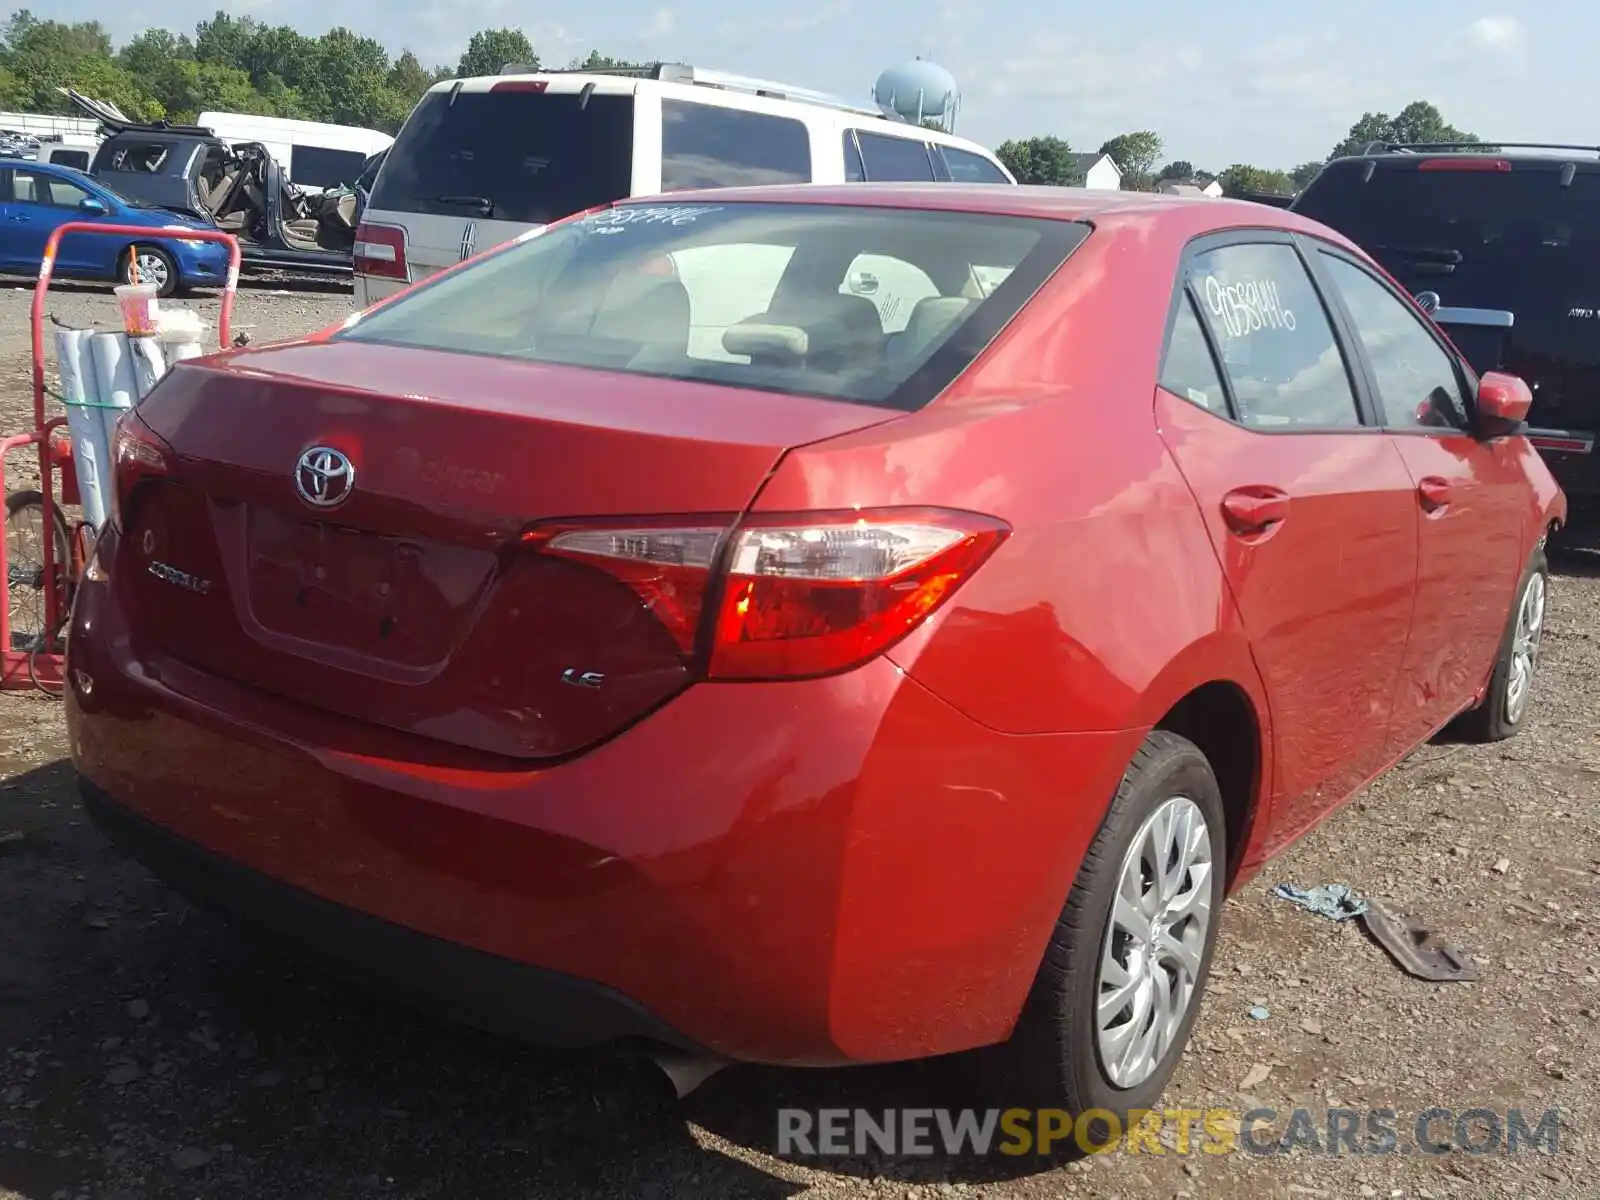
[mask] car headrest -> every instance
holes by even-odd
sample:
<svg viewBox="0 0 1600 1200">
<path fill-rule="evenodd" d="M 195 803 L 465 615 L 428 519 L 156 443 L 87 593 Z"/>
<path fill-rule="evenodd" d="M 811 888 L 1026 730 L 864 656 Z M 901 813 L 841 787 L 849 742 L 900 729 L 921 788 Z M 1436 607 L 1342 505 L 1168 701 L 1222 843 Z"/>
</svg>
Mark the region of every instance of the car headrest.
<svg viewBox="0 0 1600 1200">
<path fill-rule="evenodd" d="M 890 343 L 890 352 L 896 360 L 904 362 L 918 358 L 959 322 L 979 301 L 962 297 L 933 296 L 920 299 L 913 308 L 903 333 Z"/>
</svg>

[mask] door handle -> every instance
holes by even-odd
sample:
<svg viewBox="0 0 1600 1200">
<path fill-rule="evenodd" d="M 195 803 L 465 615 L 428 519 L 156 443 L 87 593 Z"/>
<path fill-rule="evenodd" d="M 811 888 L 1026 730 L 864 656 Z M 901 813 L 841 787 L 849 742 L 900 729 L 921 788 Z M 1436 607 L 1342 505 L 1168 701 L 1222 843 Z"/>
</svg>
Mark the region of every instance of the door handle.
<svg viewBox="0 0 1600 1200">
<path fill-rule="evenodd" d="M 1451 488 L 1448 481 L 1440 477 L 1430 476 L 1419 481 L 1417 488 L 1420 504 L 1426 512 L 1437 512 L 1447 507 L 1451 500 Z"/>
<path fill-rule="evenodd" d="M 1240 489 L 1227 493 L 1222 500 L 1223 516 L 1230 530 L 1237 535 L 1259 534 L 1269 531 L 1287 518 L 1290 505 L 1290 497 L 1280 489 L 1262 487 Z"/>
</svg>

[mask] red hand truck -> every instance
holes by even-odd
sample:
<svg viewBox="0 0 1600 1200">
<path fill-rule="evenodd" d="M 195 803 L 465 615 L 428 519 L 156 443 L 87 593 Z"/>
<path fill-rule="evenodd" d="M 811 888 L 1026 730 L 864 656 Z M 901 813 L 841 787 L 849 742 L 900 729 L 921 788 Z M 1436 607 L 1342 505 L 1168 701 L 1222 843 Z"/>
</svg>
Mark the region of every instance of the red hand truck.
<svg viewBox="0 0 1600 1200">
<path fill-rule="evenodd" d="M 43 254 L 31 306 L 33 430 L 0 439 L 0 493 L 6 494 L 7 535 L 13 517 L 33 506 L 41 511 L 41 569 L 10 563 L 8 537 L 0 537 L 0 574 L 8 584 L 7 604 L 0 611 L 0 690 L 34 687 L 58 695 L 64 680 L 64 647 L 60 636 L 70 615 L 72 595 L 96 533 L 83 522 L 70 534 L 62 509 L 80 503 L 66 415 L 46 418 L 45 352 L 45 302 L 61 238 L 72 232 L 146 240 L 199 240 L 225 243 L 229 251 L 229 267 L 222 295 L 218 329 L 219 346 L 230 348 L 232 311 L 242 259 L 237 237 L 221 231 L 198 229 L 156 233 L 149 227 L 83 221 L 65 223 L 52 231 Z M 26 492 L 5 492 L 4 456 L 26 446 L 37 446 L 41 484 L 37 498 Z M 18 646 L 12 621 L 12 603 L 20 585 L 40 590 L 43 600 L 40 627 L 30 645 Z M 58 500 L 55 485 L 59 476 L 61 493 Z"/>
</svg>

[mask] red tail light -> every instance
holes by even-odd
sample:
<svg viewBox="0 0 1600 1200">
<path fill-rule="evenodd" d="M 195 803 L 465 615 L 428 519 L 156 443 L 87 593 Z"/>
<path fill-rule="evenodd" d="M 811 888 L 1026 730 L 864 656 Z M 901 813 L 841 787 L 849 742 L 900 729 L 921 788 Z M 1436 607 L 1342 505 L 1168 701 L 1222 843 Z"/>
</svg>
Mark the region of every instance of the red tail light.
<svg viewBox="0 0 1600 1200">
<path fill-rule="evenodd" d="M 358 227 L 353 249 L 353 269 L 357 274 L 408 282 L 409 276 L 406 255 L 406 233 L 403 228 L 377 223 L 362 222 Z"/>
<path fill-rule="evenodd" d="M 130 511 L 130 501 L 138 486 L 149 479 L 169 474 L 171 466 L 170 449 L 132 410 L 118 419 L 113 442 L 113 462 L 114 484 L 111 497 L 111 519 L 117 529 L 125 529 L 124 514 Z"/>
<path fill-rule="evenodd" d="M 1459 157 L 1428 159 L 1418 164 L 1418 171 L 1467 171 L 1490 172 L 1509 172 L 1513 169 L 1510 161 L 1474 155 L 1466 155 Z"/>
<path fill-rule="evenodd" d="M 727 680 L 786 679 L 822 676 L 847 670 L 885 651 L 924 621 L 978 568 L 1009 533 L 1009 527 L 994 518 L 942 509 L 890 509 L 855 512 L 805 513 L 747 519 L 732 528 L 713 519 L 592 526 L 543 526 L 528 530 L 523 540 L 543 552 L 601 567 L 630 588 L 674 636 L 687 659 L 705 643 L 709 678 Z M 717 611 L 707 618 L 705 605 L 714 596 Z"/>
</svg>

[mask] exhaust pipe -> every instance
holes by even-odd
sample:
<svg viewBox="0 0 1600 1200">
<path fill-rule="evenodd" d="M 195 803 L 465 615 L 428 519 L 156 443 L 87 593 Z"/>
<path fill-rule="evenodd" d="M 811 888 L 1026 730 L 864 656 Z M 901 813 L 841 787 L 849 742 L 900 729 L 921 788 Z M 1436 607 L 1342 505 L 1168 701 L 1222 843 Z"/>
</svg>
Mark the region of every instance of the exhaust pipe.
<svg viewBox="0 0 1600 1200">
<path fill-rule="evenodd" d="M 649 1049 L 648 1056 L 666 1076 L 675 1091 L 677 1099 L 681 1100 L 701 1086 L 705 1081 L 729 1064 L 724 1060 L 708 1056 L 699 1056 L 664 1047 Z"/>
</svg>

